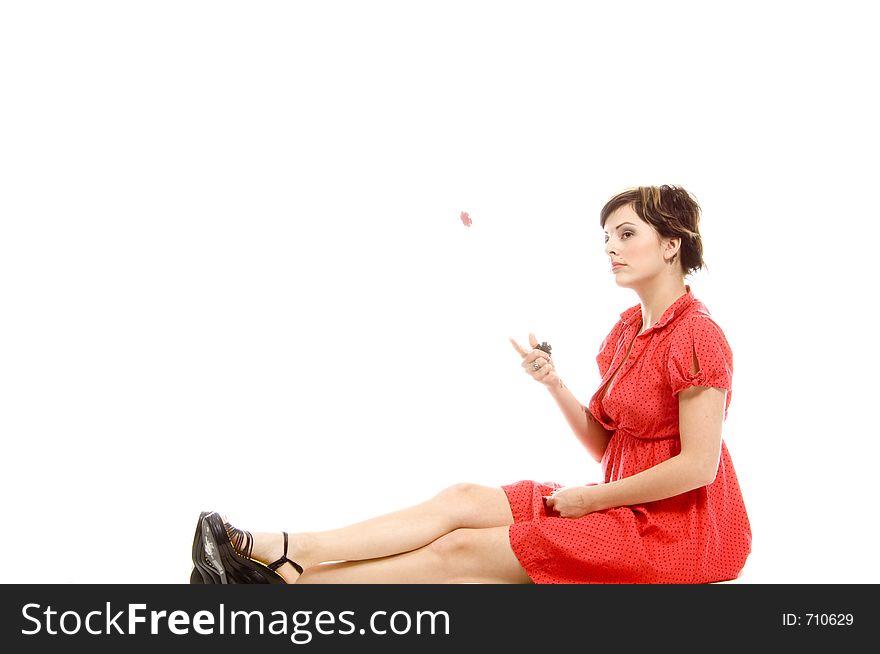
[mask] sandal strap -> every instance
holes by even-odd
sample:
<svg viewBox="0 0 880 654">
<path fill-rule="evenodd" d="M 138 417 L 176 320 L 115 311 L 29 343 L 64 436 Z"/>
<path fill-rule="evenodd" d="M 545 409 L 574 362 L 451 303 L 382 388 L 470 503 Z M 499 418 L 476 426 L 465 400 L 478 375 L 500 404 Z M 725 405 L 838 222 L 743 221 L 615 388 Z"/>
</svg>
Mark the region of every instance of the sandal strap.
<svg viewBox="0 0 880 654">
<path fill-rule="evenodd" d="M 267 565 L 270 570 L 275 571 L 286 563 L 292 564 L 299 574 L 303 574 L 303 568 L 295 562 L 287 557 L 288 551 L 288 532 L 282 532 L 284 540 L 284 554 L 276 561 Z"/>
<path fill-rule="evenodd" d="M 232 526 L 228 521 L 224 526 L 233 548 L 240 554 L 246 557 L 250 558 L 253 546 L 253 539 L 252 535 L 249 531 L 241 530 Z"/>
</svg>

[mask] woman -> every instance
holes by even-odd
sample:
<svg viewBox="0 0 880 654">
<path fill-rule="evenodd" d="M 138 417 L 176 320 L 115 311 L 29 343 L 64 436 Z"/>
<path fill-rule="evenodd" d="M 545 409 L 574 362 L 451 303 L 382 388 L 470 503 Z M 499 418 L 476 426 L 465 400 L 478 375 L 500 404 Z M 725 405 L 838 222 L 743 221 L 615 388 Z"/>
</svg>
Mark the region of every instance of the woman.
<svg viewBox="0 0 880 654">
<path fill-rule="evenodd" d="M 597 356 L 602 385 L 583 407 L 557 376 L 548 346 L 531 335 L 529 350 L 511 339 L 526 372 L 550 391 L 580 442 L 602 466 L 603 483 L 567 487 L 524 480 L 498 488 L 467 484 L 453 485 L 422 504 L 324 533 L 253 533 L 235 529 L 214 512 L 200 515 L 193 546 L 193 583 L 706 583 L 737 578 L 751 549 L 751 529 L 733 465 L 721 433 L 731 399 L 733 356 L 724 334 L 683 279 L 703 266 L 698 203 L 680 186 L 630 188 L 610 199 L 601 212 L 606 251 L 617 285 L 634 290 L 641 303 L 626 310 L 604 340 Z"/>
</svg>

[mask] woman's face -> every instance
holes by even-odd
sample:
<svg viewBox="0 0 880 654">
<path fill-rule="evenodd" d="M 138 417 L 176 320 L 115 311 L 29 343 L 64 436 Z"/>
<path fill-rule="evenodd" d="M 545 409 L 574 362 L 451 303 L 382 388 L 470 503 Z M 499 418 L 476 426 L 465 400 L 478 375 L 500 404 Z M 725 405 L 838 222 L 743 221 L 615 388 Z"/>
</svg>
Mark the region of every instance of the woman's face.
<svg viewBox="0 0 880 654">
<path fill-rule="evenodd" d="M 676 250 L 677 239 L 661 239 L 654 228 L 640 218 L 630 205 L 625 205 L 614 211 L 607 219 L 604 227 L 605 235 L 605 251 L 609 258 L 609 264 L 619 286 L 631 288 L 642 286 L 669 272 L 668 260 Z"/>
</svg>

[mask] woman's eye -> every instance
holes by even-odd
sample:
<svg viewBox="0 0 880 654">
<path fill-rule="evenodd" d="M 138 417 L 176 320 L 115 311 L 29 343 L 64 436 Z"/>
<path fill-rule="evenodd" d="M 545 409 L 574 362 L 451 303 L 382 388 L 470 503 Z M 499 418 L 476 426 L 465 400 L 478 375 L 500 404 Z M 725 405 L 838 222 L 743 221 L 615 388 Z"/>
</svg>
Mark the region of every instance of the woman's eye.
<svg viewBox="0 0 880 654">
<path fill-rule="evenodd" d="M 621 236 L 621 238 L 634 235 L 634 232 L 628 231 L 624 231 Z M 607 243 L 610 237 L 606 234 L 604 238 L 604 243 Z"/>
</svg>

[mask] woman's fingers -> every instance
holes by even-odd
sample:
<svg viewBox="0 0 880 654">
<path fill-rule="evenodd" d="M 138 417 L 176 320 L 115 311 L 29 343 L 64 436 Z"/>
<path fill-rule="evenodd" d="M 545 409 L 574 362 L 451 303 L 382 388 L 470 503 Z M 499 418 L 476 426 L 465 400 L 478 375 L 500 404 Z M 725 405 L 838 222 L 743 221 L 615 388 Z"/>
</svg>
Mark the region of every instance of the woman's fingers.
<svg viewBox="0 0 880 654">
<path fill-rule="evenodd" d="M 542 357 L 538 357 L 530 362 L 524 362 L 523 366 L 529 374 L 533 375 L 537 379 L 541 379 L 554 370 L 553 364 Z"/>
<path fill-rule="evenodd" d="M 548 361 L 543 357 L 547 355 L 543 355 L 539 354 L 535 355 L 530 353 L 524 360 L 522 364 L 526 368 L 531 371 L 538 370 L 531 364 L 537 363 L 539 367 L 547 366 Z"/>
<path fill-rule="evenodd" d="M 537 349 L 527 350 L 521 346 L 511 337 L 509 337 L 511 344 L 523 359 L 521 364 L 526 372 L 536 380 L 549 386 L 552 386 L 557 383 L 558 378 L 555 373 L 554 366 L 550 359 L 550 354 L 541 349 Z M 533 346 L 538 344 L 537 339 L 533 333 L 529 333 L 529 339 Z"/>
<path fill-rule="evenodd" d="M 510 342 L 516 350 L 522 357 L 526 357 L 529 353 L 521 346 L 511 337 L 509 337 Z"/>
<path fill-rule="evenodd" d="M 510 336 L 509 340 L 518 354 L 529 362 L 533 361 L 536 357 L 543 357 L 547 359 L 551 358 L 549 352 L 537 347 L 539 344 L 534 334 L 530 332 L 529 336 L 529 340 L 532 347 L 529 351 L 519 344 Z"/>
</svg>

